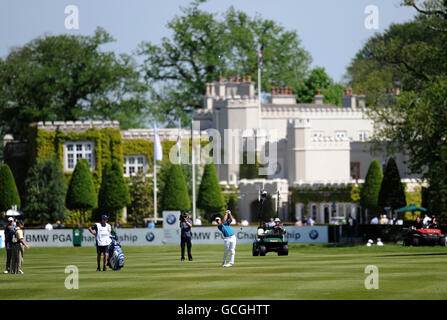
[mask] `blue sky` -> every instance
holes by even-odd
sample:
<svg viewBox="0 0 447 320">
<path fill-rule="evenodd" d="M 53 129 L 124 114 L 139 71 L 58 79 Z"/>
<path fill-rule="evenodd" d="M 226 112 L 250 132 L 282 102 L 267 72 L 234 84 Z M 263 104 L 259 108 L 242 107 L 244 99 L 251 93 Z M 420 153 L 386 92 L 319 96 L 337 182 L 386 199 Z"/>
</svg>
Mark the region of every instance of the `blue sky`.
<svg viewBox="0 0 447 320">
<path fill-rule="evenodd" d="M 188 6 L 190 0 L 29 0 L 0 0 L 0 57 L 4 58 L 12 47 L 22 45 L 34 38 L 48 33 L 54 35 L 63 33 L 80 34 L 92 34 L 97 25 L 103 27 L 118 40 L 106 48 L 119 52 L 131 53 L 143 39 L 158 43 L 163 36 L 170 36 L 166 24 L 174 16 L 180 14 L 179 6 Z M 222 13 L 231 5 L 252 15 L 259 13 L 262 17 L 274 20 L 288 29 L 292 29 L 297 31 L 306 50 L 310 52 L 313 59 L 312 66 L 322 66 L 335 81 L 341 80 L 348 64 L 367 39 L 376 32 L 382 32 L 391 24 L 410 20 L 415 14 L 414 9 L 398 6 L 402 0 L 232 0 L 210 0 L 202 6 L 209 11 Z M 64 23 L 66 16 L 64 10 L 67 5 L 76 5 L 79 9 L 79 30 L 66 30 Z M 364 22 L 368 15 L 363 12 L 368 5 L 375 5 L 379 10 L 379 29 L 366 29 Z"/>
</svg>

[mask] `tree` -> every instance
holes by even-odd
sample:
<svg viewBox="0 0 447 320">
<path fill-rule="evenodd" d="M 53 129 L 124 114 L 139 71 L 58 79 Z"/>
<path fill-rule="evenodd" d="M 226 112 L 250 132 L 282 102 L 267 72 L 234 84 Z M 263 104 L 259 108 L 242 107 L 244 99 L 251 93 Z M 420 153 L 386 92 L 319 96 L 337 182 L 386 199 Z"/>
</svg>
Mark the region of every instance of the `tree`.
<svg viewBox="0 0 447 320">
<path fill-rule="evenodd" d="M 111 221 L 116 221 L 120 218 L 119 211 L 129 203 L 129 197 L 127 185 L 124 179 L 120 164 L 116 160 L 111 163 L 105 163 L 102 174 L 102 179 L 98 197 L 98 212 L 102 214 L 107 214 Z"/>
<path fill-rule="evenodd" d="M 369 213 L 373 214 L 377 214 L 379 207 L 379 194 L 383 178 L 382 170 L 378 161 L 374 159 L 369 166 L 365 181 L 361 189 L 360 194 L 360 203 L 363 209 L 367 209 Z"/>
<path fill-rule="evenodd" d="M 0 166 L 0 212 L 4 212 L 10 209 L 15 204 L 19 209 L 21 207 L 21 203 L 14 177 L 8 165 L 4 164 Z"/>
<path fill-rule="evenodd" d="M 379 194 L 379 198 L 378 202 L 380 208 L 389 207 L 396 209 L 406 206 L 406 202 L 405 189 L 403 184 L 402 184 L 398 169 L 395 160 L 391 157 L 387 162 Z"/>
<path fill-rule="evenodd" d="M 220 213 L 223 211 L 225 205 L 224 196 L 223 198 L 221 187 L 218 180 L 216 169 L 213 163 L 209 163 L 205 165 L 203 174 L 199 190 L 197 202 L 197 207 L 205 211 L 205 218 L 209 221 L 211 220 L 213 215 Z"/>
<path fill-rule="evenodd" d="M 119 120 L 123 129 L 136 124 L 144 124 L 144 111 L 146 104 L 147 87 L 143 82 L 134 59 L 125 53 L 118 56 L 113 52 L 100 50 L 102 46 L 115 41 L 103 28 L 97 28 L 93 36 L 70 35 L 46 36 L 34 39 L 22 47 L 13 48 L 4 61 L 0 60 L 0 127 L 3 133 L 13 134 L 15 138 L 26 138 L 29 123 L 41 121 L 92 119 Z"/>
<path fill-rule="evenodd" d="M 80 212 L 80 221 L 82 224 L 85 219 L 85 213 L 89 210 L 95 209 L 97 206 L 97 197 L 89 165 L 86 159 L 80 159 L 77 163 L 74 171 L 70 180 L 65 202 L 66 206 L 70 210 L 76 210 Z"/>
<path fill-rule="evenodd" d="M 127 207 L 128 220 L 133 222 L 142 221 L 146 217 L 153 216 L 154 205 L 153 202 L 153 185 L 152 180 L 146 178 L 144 174 L 140 173 L 130 178 L 129 191 L 130 203 Z"/>
<path fill-rule="evenodd" d="M 68 212 L 65 207 L 66 187 L 66 181 L 60 165 L 59 161 L 55 159 L 46 159 L 44 160 L 39 160 L 30 168 L 25 184 L 26 190 L 23 209 L 27 214 L 27 218 L 31 221 L 33 220 L 42 223 L 50 221 L 55 222 L 58 220 L 64 221 Z"/>
<path fill-rule="evenodd" d="M 311 60 L 310 55 L 303 48 L 296 32 L 287 30 L 273 21 L 262 18 L 258 15 L 252 17 L 231 7 L 220 18 L 215 14 L 204 11 L 199 8 L 205 0 L 196 0 L 188 8 L 181 8 L 183 14 L 172 19 L 167 26 L 173 34 L 171 38 L 163 38 L 160 45 L 144 42 L 140 44 L 138 52 L 144 59 L 144 71 L 151 95 L 151 112 L 161 121 L 172 125 L 180 117 L 185 125 L 190 121 L 189 113 L 193 107 L 202 107 L 205 84 L 216 80 L 219 75 L 252 75 L 254 81 L 257 81 L 258 53 L 259 48 L 263 53 L 263 90 L 270 91 L 272 86 L 291 86 L 295 89 L 306 73 Z"/>
<path fill-rule="evenodd" d="M 409 158 L 409 168 L 412 174 L 419 174 L 428 181 L 429 186 L 426 197 L 429 210 L 439 215 L 447 216 L 447 147 L 445 142 L 447 138 L 447 119 L 446 115 L 447 97 L 447 5 L 446 1 L 430 0 L 421 2 L 406 0 L 401 4 L 414 7 L 419 14 L 410 22 L 392 25 L 382 34 L 377 34 L 369 40 L 358 54 L 352 64 L 349 72 L 353 83 L 361 86 L 365 84 L 373 86 L 381 83 L 373 78 L 380 79 L 385 83 L 384 88 L 401 88 L 401 95 L 392 95 L 378 92 L 373 98 L 366 92 L 368 98 L 374 102 L 369 105 L 369 117 L 375 121 L 377 129 L 372 141 L 385 147 L 390 155 L 398 151 L 406 153 Z"/>
<path fill-rule="evenodd" d="M 239 221 L 239 216 L 238 201 L 237 194 L 228 194 L 226 202 L 226 208 L 231 211 L 232 215 L 236 220 L 237 221 Z"/>
<path fill-rule="evenodd" d="M 163 210 L 175 210 L 186 211 L 190 209 L 190 201 L 185 179 L 184 178 L 181 166 L 178 164 L 172 164 L 169 169 L 169 171 L 165 179 L 165 183 L 162 195 L 161 204 Z"/>
<path fill-rule="evenodd" d="M 302 103 L 314 103 L 314 98 L 318 91 L 320 90 L 323 95 L 323 102 L 326 103 L 341 106 L 341 98 L 344 89 L 342 85 L 334 82 L 327 74 L 324 68 L 320 67 L 315 67 L 317 68 L 312 69 L 309 74 L 299 86 L 296 93 L 298 101 Z"/>
</svg>

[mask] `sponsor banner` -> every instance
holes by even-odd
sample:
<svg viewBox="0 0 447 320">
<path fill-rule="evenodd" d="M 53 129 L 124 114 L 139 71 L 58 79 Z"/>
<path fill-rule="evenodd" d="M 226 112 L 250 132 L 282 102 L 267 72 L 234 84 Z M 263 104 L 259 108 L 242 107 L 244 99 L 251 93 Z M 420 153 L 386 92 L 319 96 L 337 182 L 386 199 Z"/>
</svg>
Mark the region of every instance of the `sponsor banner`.
<svg viewBox="0 0 447 320">
<path fill-rule="evenodd" d="M 285 235 L 289 243 L 328 243 L 328 230 L 327 226 L 304 226 L 302 227 L 285 227 L 286 233 Z M 223 237 L 221 232 L 215 227 L 196 227 L 192 229 L 192 241 L 196 244 L 219 244 L 223 243 Z M 252 243 L 257 238 L 257 227 L 249 227 L 231 226 L 237 238 L 238 243 Z"/>
<path fill-rule="evenodd" d="M 73 231 L 69 229 L 63 229 L 59 230 L 25 230 L 24 239 L 31 247 L 62 247 L 73 246 Z M 139 229 L 118 229 L 117 234 L 119 242 L 124 246 L 162 245 L 163 231 L 162 229 L 155 229 L 141 228 Z M 95 237 L 89 233 L 88 229 L 84 228 L 82 246 L 95 246 Z"/>
<path fill-rule="evenodd" d="M 180 230 L 178 226 L 178 217 L 175 222 L 171 225 L 175 227 L 170 228 L 171 233 L 166 233 L 165 228 L 147 229 L 149 228 L 125 229 L 117 229 L 118 240 L 124 246 L 143 246 L 147 245 L 180 244 Z M 25 230 L 25 241 L 30 245 L 36 247 L 64 247 L 73 246 L 73 232 L 69 229 L 54 230 Z M 291 243 L 328 243 L 328 230 L 327 226 L 304 226 L 302 227 L 285 227 L 287 240 Z M 223 239 L 222 233 L 215 227 L 193 227 L 192 232 L 192 240 L 194 244 L 223 244 Z M 237 238 L 238 243 L 251 243 L 256 239 L 257 227 L 249 227 L 231 226 Z M 95 246 L 95 238 L 89 233 L 87 229 L 84 229 L 82 246 Z"/>
<path fill-rule="evenodd" d="M 181 211 L 163 211 L 163 237 L 164 243 L 169 244 L 176 244 L 180 242 L 180 217 Z"/>
<path fill-rule="evenodd" d="M 0 233 L 0 248 L 6 247 L 5 246 L 5 241 L 4 234 L 4 230 L 1 230 Z"/>
</svg>

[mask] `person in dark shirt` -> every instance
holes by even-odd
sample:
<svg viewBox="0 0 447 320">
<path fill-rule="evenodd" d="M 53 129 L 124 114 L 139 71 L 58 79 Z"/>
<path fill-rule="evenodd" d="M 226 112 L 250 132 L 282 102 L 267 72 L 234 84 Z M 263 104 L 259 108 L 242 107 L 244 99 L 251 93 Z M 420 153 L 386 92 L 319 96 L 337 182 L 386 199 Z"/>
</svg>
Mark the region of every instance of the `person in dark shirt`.
<svg viewBox="0 0 447 320">
<path fill-rule="evenodd" d="M 11 263 L 12 251 L 13 247 L 12 246 L 12 239 L 15 233 L 14 220 L 14 218 L 10 217 L 8 219 L 8 224 L 5 228 L 4 232 L 5 236 L 6 259 L 6 267 L 4 272 L 5 274 L 10 272 Z"/>
<path fill-rule="evenodd" d="M 413 225 L 413 229 L 421 229 L 423 228 L 423 224 L 420 217 L 417 217 L 415 223 Z"/>
<path fill-rule="evenodd" d="M 431 222 L 430 227 L 432 229 L 440 229 L 440 225 L 436 217 L 433 217 Z"/>
<path fill-rule="evenodd" d="M 192 245 L 191 240 L 192 234 L 191 230 L 192 226 L 192 220 L 191 220 L 188 212 L 183 215 L 182 215 L 180 219 L 181 237 L 181 261 L 185 261 L 185 245 L 187 246 L 188 254 L 188 260 L 191 261 L 193 260 L 191 252 Z"/>
</svg>

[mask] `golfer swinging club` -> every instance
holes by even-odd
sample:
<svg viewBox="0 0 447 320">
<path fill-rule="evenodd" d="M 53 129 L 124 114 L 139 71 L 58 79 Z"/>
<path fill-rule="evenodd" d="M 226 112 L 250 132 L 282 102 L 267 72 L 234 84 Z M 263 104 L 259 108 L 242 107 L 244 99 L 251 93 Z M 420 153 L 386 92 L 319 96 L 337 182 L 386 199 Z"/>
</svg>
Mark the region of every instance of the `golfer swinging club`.
<svg viewBox="0 0 447 320">
<path fill-rule="evenodd" d="M 219 216 L 215 219 L 218 224 L 218 228 L 222 233 L 224 237 L 224 242 L 225 248 L 223 258 L 222 267 L 230 267 L 234 264 L 234 260 L 236 244 L 236 237 L 230 225 L 231 221 L 233 220 L 232 215 L 230 210 L 226 210 L 225 216 L 223 222 Z M 230 252 L 229 262 L 226 265 L 226 259 L 229 250 Z"/>
</svg>

